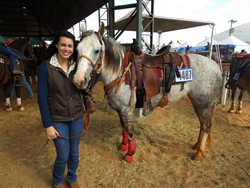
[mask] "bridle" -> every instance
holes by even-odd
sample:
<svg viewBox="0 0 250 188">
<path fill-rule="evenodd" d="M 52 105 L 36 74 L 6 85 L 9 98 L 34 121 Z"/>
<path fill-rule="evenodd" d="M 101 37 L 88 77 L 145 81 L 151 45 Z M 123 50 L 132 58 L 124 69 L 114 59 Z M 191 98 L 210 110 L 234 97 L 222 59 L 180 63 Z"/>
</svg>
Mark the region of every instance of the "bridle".
<svg viewBox="0 0 250 188">
<path fill-rule="evenodd" d="M 87 90 L 90 97 L 91 97 L 91 95 L 89 89 L 94 82 L 96 76 L 96 72 L 99 67 L 101 67 L 103 62 L 102 63 L 103 59 L 103 51 L 102 49 L 103 43 L 101 38 L 97 32 L 94 32 L 97 36 L 101 45 L 100 50 L 99 56 L 97 61 L 95 65 L 91 58 L 86 55 L 80 55 L 77 59 L 77 64 L 78 64 L 80 59 L 82 58 L 86 58 L 89 62 L 90 61 L 93 67 L 93 69 L 90 75 L 91 75 L 91 78 L 89 82 L 88 83 Z"/>
</svg>

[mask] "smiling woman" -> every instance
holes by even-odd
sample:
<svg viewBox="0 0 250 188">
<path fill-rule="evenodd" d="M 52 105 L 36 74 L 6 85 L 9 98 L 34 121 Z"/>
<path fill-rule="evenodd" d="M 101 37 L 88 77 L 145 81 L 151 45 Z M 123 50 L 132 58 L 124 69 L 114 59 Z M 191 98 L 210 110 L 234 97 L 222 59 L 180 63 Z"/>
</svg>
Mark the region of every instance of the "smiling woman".
<svg viewBox="0 0 250 188">
<path fill-rule="evenodd" d="M 49 47 L 48 52 L 48 60 L 44 62 L 39 66 L 38 79 L 38 102 L 44 127 L 46 130 L 48 141 L 53 139 L 57 153 L 57 157 L 54 164 L 53 173 L 53 181 L 54 187 L 63 187 L 63 183 L 64 179 L 63 175 L 65 170 L 66 164 L 68 164 L 67 180 L 71 187 L 78 187 L 76 171 L 79 163 L 79 147 L 80 135 L 82 131 L 83 121 L 83 102 L 80 93 L 73 82 L 73 77 L 75 73 L 76 65 L 76 46 L 75 37 L 67 31 L 62 31 L 57 34 L 53 42 Z"/>
</svg>

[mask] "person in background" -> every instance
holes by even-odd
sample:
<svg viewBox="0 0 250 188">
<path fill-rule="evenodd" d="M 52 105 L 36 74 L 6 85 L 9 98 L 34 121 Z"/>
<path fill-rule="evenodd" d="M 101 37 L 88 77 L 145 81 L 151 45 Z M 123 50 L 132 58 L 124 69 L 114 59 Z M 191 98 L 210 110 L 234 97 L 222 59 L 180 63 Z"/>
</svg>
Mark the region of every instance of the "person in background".
<svg viewBox="0 0 250 188">
<path fill-rule="evenodd" d="M 53 169 L 53 176 L 52 174 L 54 188 L 62 188 L 64 181 L 64 173 L 66 166 L 68 170 L 66 179 L 69 184 L 70 188 L 79 187 L 76 173 L 79 162 L 79 146 L 80 138 L 79 136 L 81 133 L 83 125 L 83 103 L 80 92 L 73 82 L 73 77 L 76 71 L 76 65 L 77 55 L 75 37 L 67 31 L 61 31 L 55 36 L 54 40 L 48 49 L 48 56 L 49 60 L 44 62 L 39 66 L 38 73 L 38 102 L 44 128 L 46 129 L 47 139 L 52 141 L 53 139 L 57 154 Z"/>
<path fill-rule="evenodd" d="M 9 58 L 12 69 L 13 74 L 22 74 L 22 72 L 19 67 L 18 64 L 18 60 L 15 53 L 11 50 L 14 50 L 8 47 L 14 40 L 9 38 L 10 39 L 8 39 L 5 41 L 4 42 L 6 45 L 6 47 L 5 47 L 1 45 L 0 46 L 0 53 L 2 53 L 8 56 Z"/>
<path fill-rule="evenodd" d="M 4 42 L 8 47 L 14 40 L 10 38 L 9 38 L 5 41 Z"/>
<path fill-rule="evenodd" d="M 39 44 L 39 49 L 40 47 L 37 58 L 38 66 L 45 60 L 46 56 L 46 51 L 47 51 L 46 47 L 46 43 L 44 41 L 40 41 Z"/>
<path fill-rule="evenodd" d="M 211 50 L 211 46 L 209 42 L 207 42 L 206 49 L 204 50 L 208 51 L 206 50 Z"/>
<path fill-rule="evenodd" d="M 188 44 L 185 51 L 187 53 L 189 53 L 189 51 L 192 47 L 191 48 Z"/>
</svg>

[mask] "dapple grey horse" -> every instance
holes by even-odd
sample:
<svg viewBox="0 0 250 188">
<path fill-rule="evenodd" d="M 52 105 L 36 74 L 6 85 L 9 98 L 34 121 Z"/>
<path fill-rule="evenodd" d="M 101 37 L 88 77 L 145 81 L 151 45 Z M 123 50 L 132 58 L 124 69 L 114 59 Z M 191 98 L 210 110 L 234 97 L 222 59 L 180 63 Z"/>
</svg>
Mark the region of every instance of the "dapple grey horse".
<svg viewBox="0 0 250 188">
<path fill-rule="evenodd" d="M 206 141 L 208 141 L 210 148 L 211 138 L 210 129 L 212 125 L 216 98 L 220 90 L 222 81 L 222 74 L 216 62 L 206 57 L 194 54 L 189 54 L 189 56 L 193 70 L 193 81 L 184 83 L 184 90 L 179 89 L 181 84 L 173 85 L 168 97 L 168 104 L 175 103 L 187 94 L 199 119 L 200 123 L 200 130 L 198 140 L 193 147 L 197 152 L 191 157 L 195 160 L 200 160 L 205 150 Z M 83 30 L 81 41 L 79 43 L 77 48 L 79 56 L 78 61 L 77 71 L 74 77 L 74 82 L 79 89 L 85 89 L 91 78 L 91 73 L 95 65 L 100 60 L 100 54 L 103 52 L 102 60 L 105 61 L 101 73 L 101 79 L 105 87 L 106 86 L 113 81 L 122 75 L 124 70 L 124 58 L 125 52 L 124 48 L 111 37 L 104 37 L 104 23 L 100 27 L 98 32 Z M 131 85 L 126 85 L 123 80 L 118 93 L 116 93 L 117 84 L 108 93 L 108 103 L 118 112 L 123 130 L 123 140 L 119 149 L 128 150 L 128 151 L 124 159 L 129 162 L 133 162 L 133 154 L 135 153 L 134 130 L 134 107 L 130 104 L 131 94 Z M 163 95 L 162 88 L 161 91 L 158 95 L 153 96 L 151 102 L 155 107 Z M 136 102 L 136 95 L 134 92 L 134 105 Z"/>
</svg>

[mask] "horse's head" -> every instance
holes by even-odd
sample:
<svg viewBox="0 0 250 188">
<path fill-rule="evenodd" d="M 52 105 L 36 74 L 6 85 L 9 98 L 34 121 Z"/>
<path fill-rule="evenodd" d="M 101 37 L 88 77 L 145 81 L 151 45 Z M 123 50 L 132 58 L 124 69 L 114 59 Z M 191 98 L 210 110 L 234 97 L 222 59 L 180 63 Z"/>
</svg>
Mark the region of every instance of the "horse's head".
<svg viewBox="0 0 250 188">
<path fill-rule="evenodd" d="M 25 42 L 24 41 L 25 45 L 25 50 L 24 55 L 29 56 L 33 53 L 33 49 L 30 41 L 30 37 L 27 37 L 23 39 Z"/>
<path fill-rule="evenodd" d="M 100 60 L 103 60 L 103 55 L 105 50 L 105 46 L 103 41 L 102 38 L 104 34 L 104 24 L 102 23 L 100 27 L 98 32 L 95 32 L 91 30 L 86 32 L 83 28 L 82 31 L 82 36 L 80 41 L 77 47 L 78 54 L 77 65 L 77 70 L 74 76 L 74 80 L 73 80 L 76 86 L 80 89 L 85 89 L 91 79 L 91 72 L 99 66 L 100 62 L 103 62 Z"/>
<path fill-rule="evenodd" d="M 11 43 L 10 46 L 11 48 L 15 49 L 20 52 L 28 58 L 33 52 L 32 46 L 30 42 L 30 38 L 28 37 L 24 38 L 20 38 Z"/>
</svg>

